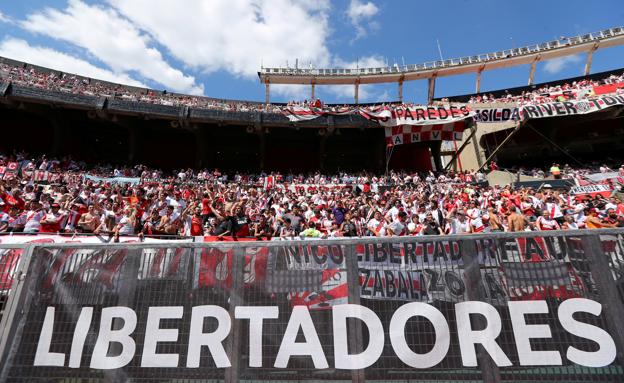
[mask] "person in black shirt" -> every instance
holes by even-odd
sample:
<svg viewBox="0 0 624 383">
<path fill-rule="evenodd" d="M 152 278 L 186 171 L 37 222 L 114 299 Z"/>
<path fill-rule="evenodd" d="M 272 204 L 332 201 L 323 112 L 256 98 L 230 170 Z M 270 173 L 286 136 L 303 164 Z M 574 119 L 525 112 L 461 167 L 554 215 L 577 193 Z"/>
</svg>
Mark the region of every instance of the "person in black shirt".
<svg viewBox="0 0 624 383">
<path fill-rule="evenodd" d="M 356 237 L 357 235 L 357 228 L 355 224 L 352 219 L 352 215 L 351 212 L 347 211 L 344 216 L 344 220 L 341 225 L 340 230 L 343 234 L 343 236 L 348 237 Z"/>
<path fill-rule="evenodd" d="M 423 229 L 422 231 L 424 236 L 425 235 L 442 235 L 443 233 L 442 229 L 441 228 L 436 221 L 435 221 L 431 212 L 429 212 L 426 216 Z"/>
</svg>

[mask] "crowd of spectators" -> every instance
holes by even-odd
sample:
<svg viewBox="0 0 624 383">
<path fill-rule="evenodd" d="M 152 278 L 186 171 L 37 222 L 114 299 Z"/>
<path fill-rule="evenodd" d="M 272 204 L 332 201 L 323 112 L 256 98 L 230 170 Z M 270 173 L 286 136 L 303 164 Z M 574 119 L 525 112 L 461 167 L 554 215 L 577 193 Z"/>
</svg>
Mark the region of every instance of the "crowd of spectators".
<svg viewBox="0 0 624 383">
<path fill-rule="evenodd" d="M 601 80 L 592 80 L 588 79 L 552 86 L 546 85 L 531 91 L 524 91 L 520 94 L 513 94 L 508 92 L 499 98 L 491 94 L 480 94 L 473 96 L 469 99 L 469 103 L 515 103 L 519 105 L 536 104 L 558 101 L 575 100 L 583 100 L 595 96 L 594 88 L 603 85 L 622 85 L 616 87 L 615 94 L 624 94 L 624 72 L 620 75 L 613 75 Z"/>
<path fill-rule="evenodd" d="M 280 113 L 280 106 L 245 101 L 225 100 L 198 96 L 184 95 L 128 86 L 91 79 L 71 74 L 48 70 L 40 70 L 30 67 L 15 66 L 0 62 L 0 80 L 9 81 L 18 85 L 83 95 L 116 98 L 123 100 L 173 106 L 187 106 L 196 108 L 213 109 L 236 112 L 260 111 Z"/>
<path fill-rule="evenodd" d="M 121 235 L 252 237 L 260 239 L 324 238 L 367 236 L 438 235 L 512 231 L 624 227 L 624 205 L 615 192 L 611 197 L 576 198 L 566 190 L 554 190 L 546 186 L 536 189 L 494 185 L 487 184 L 485 174 L 478 172 L 418 173 L 392 172 L 386 176 L 378 176 L 367 173 L 327 175 L 320 174 L 300 175 L 274 173 L 226 175 L 216 170 L 180 170 L 171 174 L 141 166 L 123 168 L 108 166 L 91 166 L 69 159 L 32 158 L 23 153 L 1 157 L 0 167 L 9 162 L 18 163 L 21 171 L 14 178 L 0 181 L 0 232 L 47 233 L 93 233 L 116 239 Z M 94 181 L 80 178 L 73 181 L 48 184 L 36 182 L 23 175 L 26 169 L 69 172 L 83 175 L 141 177 L 138 183 L 117 183 L 109 178 Z M 563 167 L 565 174 L 576 170 Z"/>
<path fill-rule="evenodd" d="M 123 100 L 173 106 L 188 106 L 194 108 L 219 110 L 233 112 L 259 112 L 280 113 L 286 108 L 299 107 L 309 109 L 321 109 L 326 112 L 337 114 L 357 113 L 359 109 L 349 105 L 327 105 L 316 99 L 300 101 L 291 101 L 285 105 L 256 102 L 218 99 L 200 96 L 183 95 L 148 89 L 131 87 L 87 78 L 71 74 L 50 70 L 36 69 L 32 67 L 17 66 L 0 62 L 0 80 L 12 82 L 19 85 L 84 95 L 109 97 Z M 623 84 L 614 91 L 618 94 L 624 94 L 624 73 L 618 76 L 612 75 L 602 80 L 584 80 L 562 85 L 552 86 L 545 86 L 529 92 L 524 90 L 520 95 L 508 93 L 502 97 L 495 97 L 491 94 L 476 95 L 470 99 L 468 103 L 492 103 L 496 102 L 515 103 L 522 105 L 574 99 L 586 99 L 594 95 L 593 90 L 595 86 L 607 84 Z M 373 111 L 377 110 L 380 106 L 393 105 L 386 103 L 378 105 L 369 105 L 359 107 Z M 402 103 L 401 105 L 407 107 L 419 106 L 418 104 Z M 441 103 L 448 103 L 448 99 L 443 99 Z"/>
</svg>

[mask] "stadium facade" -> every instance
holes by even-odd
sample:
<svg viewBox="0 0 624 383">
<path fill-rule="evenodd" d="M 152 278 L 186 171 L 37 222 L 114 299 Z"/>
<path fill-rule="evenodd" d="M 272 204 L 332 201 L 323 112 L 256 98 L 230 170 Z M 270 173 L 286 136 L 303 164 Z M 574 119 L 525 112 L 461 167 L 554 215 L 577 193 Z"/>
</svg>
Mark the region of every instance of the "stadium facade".
<svg viewBox="0 0 624 383">
<path fill-rule="evenodd" d="M 142 163 L 163 168 L 204 167 L 229 170 L 310 172 L 318 170 L 326 172 L 360 170 L 365 169 L 379 172 L 390 169 L 428 170 L 463 164 L 464 169 L 476 169 L 485 165 L 486 159 L 494 159 L 506 166 L 519 162 L 529 165 L 546 160 L 569 162 L 572 157 L 591 161 L 598 150 L 608 156 L 618 157 L 624 134 L 620 121 L 621 107 L 612 112 L 553 119 L 535 120 L 529 129 L 514 130 L 517 121 L 478 121 L 474 134 L 464 134 L 461 142 L 426 141 L 397 146 L 387 151 L 382 126 L 357 114 L 324 114 L 312 120 L 293 122 L 276 111 L 253 111 L 258 102 L 231 100 L 214 100 L 223 103 L 245 103 L 252 111 L 230 111 L 197 107 L 165 105 L 125 99 L 114 95 L 81 94 L 13 83 L 4 79 L 0 84 L 0 107 L 3 111 L 4 138 L 0 144 L 0 150 L 24 149 L 30 152 L 72 156 L 88 161 L 109 161 L 113 163 Z M 401 67 L 342 69 L 263 68 L 258 76 L 267 89 L 267 102 L 270 84 L 310 84 L 313 97 L 316 85 L 353 83 L 356 103 L 347 106 L 353 108 L 365 106 L 357 103 L 358 84 L 395 82 L 399 85 L 398 100 L 402 102 L 402 85 L 404 81 L 428 79 L 430 103 L 466 102 L 471 95 L 434 99 L 436 77 L 475 72 L 479 91 L 481 74 L 488 70 L 530 63 L 529 86 L 489 92 L 497 96 L 506 93 L 518 94 L 537 90 L 545 84 L 533 84 L 534 65 L 541 61 L 572 54 L 587 53 L 584 76 L 550 83 L 550 85 L 589 79 L 602 79 L 612 74 L 621 74 L 623 69 L 589 75 L 593 53 L 599 49 L 621 44 L 624 40 L 624 29 L 613 28 L 602 31 L 500 52 Z M 57 76 L 64 73 L 4 58 L 0 63 Z M 471 103 L 471 109 L 514 108 L 515 102 L 490 104 Z M 120 89 L 128 89 L 141 94 L 159 94 L 159 91 L 126 87 L 116 84 L 108 84 Z M 74 76 L 86 82 L 104 83 L 98 80 Z M 455 161 L 457 147 L 462 148 L 459 161 Z M 552 142 L 560 142 L 560 148 L 553 150 Z M 513 132 L 514 140 L 505 140 Z"/>
</svg>

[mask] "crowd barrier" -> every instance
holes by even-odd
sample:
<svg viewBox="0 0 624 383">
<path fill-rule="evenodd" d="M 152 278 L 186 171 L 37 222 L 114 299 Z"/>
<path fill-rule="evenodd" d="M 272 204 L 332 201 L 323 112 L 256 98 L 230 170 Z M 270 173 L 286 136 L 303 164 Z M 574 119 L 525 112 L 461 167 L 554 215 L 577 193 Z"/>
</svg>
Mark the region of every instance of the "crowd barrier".
<svg viewBox="0 0 624 383">
<path fill-rule="evenodd" d="M 18 245 L 0 244 L 0 269 L 13 252 L 22 252 L 0 294 L 0 382 L 131 382 L 344 381 L 512 382 L 525 381 L 574 382 L 624 382 L 624 229 L 598 231 L 505 233 L 464 236 L 372 238 L 303 241 L 126 243 L 122 244 L 52 243 Z"/>
</svg>

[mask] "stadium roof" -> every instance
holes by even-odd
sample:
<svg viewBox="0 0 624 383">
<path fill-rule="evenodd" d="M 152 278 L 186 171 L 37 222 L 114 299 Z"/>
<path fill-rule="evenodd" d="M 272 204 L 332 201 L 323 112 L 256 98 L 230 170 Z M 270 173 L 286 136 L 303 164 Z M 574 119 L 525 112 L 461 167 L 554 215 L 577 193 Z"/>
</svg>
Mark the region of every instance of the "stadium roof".
<svg viewBox="0 0 624 383">
<path fill-rule="evenodd" d="M 527 46 L 489 53 L 444 60 L 426 62 L 421 64 L 399 65 L 371 68 L 333 68 L 329 69 L 301 68 L 262 68 L 258 74 L 260 81 L 266 85 L 266 101 L 269 102 L 270 84 L 307 84 L 313 86 L 312 93 L 314 98 L 314 85 L 354 85 L 354 101 L 358 104 L 358 88 L 360 84 L 397 83 L 399 87 L 398 97 L 402 102 L 402 83 L 406 81 L 429 79 L 429 102 L 432 101 L 435 88 L 435 78 L 471 73 L 477 73 L 476 92 L 480 92 L 480 75 L 483 71 L 531 64 L 528 81 L 529 85 L 533 84 L 535 69 L 538 62 L 581 53 L 588 53 L 584 72 L 587 76 L 590 72 L 593 52 L 601 48 L 624 45 L 624 27 L 615 27 L 600 31 L 571 37 L 563 37 L 559 39 Z"/>
</svg>

